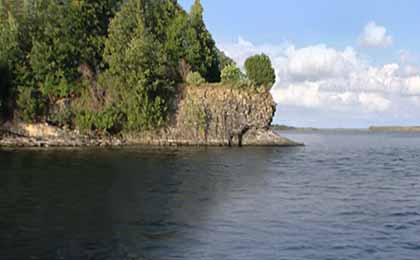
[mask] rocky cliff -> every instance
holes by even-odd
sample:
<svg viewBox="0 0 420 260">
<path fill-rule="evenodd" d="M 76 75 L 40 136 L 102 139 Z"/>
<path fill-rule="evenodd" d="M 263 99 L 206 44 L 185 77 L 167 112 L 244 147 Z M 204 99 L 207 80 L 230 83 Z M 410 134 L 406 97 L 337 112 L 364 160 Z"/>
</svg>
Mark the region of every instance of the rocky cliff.
<svg viewBox="0 0 420 260">
<path fill-rule="evenodd" d="M 281 137 L 269 129 L 275 113 L 276 105 L 270 93 L 265 90 L 249 90 L 241 89 L 224 85 L 213 85 L 195 86 L 185 86 L 180 92 L 177 104 L 176 113 L 172 119 L 171 127 L 159 132 L 158 134 L 154 133 L 128 138 L 131 143 L 138 143 L 192 145 L 221 145 L 226 146 L 259 145 L 288 146 L 297 144 L 287 139 Z"/>
<path fill-rule="evenodd" d="M 281 137 L 269 128 L 274 115 L 276 106 L 270 93 L 265 90 L 250 90 L 240 89 L 224 85 L 206 85 L 202 86 L 190 86 L 182 87 L 175 103 L 174 112 L 169 127 L 150 132 L 125 134 L 118 137 L 99 137 L 82 135 L 76 131 L 61 129 L 45 124 L 38 124 L 8 123 L 3 126 L 3 136 L 0 141 L 0 145 L 17 146 L 83 146 L 135 144 L 144 145 L 204 145 L 237 146 L 247 145 L 276 146 L 291 146 L 297 144 L 285 138 Z"/>
</svg>

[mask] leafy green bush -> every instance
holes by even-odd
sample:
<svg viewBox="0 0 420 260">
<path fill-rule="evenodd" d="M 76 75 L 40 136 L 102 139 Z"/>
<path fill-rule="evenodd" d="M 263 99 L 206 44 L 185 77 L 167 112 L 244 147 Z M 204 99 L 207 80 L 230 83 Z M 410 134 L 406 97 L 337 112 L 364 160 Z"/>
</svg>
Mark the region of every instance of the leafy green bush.
<svg viewBox="0 0 420 260">
<path fill-rule="evenodd" d="M 222 71 L 221 74 L 221 78 L 222 82 L 237 83 L 243 79 L 244 77 L 244 76 L 240 69 L 234 65 L 233 64 L 229 64 L 231 65 L 227 65 Z"/>
<path fill-rule="evenodd" d="M 256 55 L 251 57 L 246 60 L 245 64 L 245 68 L 247 76 L 251 81 L 257 85 L 262 85 L 270 89 L 275 82 L 276 78 L 274 69 L 272 66 L 270 58 L 264 54 Z"/>
<path fill-rule="evenodd" d="M 255 84 L 251 80 L 246 77 L 243 78 L 239 81 L 237 82 L 235 86 L 239 88 L 250 89 L 255 89 L 257 88 Z"/>
<path fill-rule="evenodd" d="M 189 85 L 199 86 L 200 85 L 206 83 L 205 79 L 201 76 L 199 72 L 191 72 L 187 75 L 187 79 L 186 80 Z"/>
<path fill-rule="evenodd" d="M 96 114 L 92 112 L 88 111 L 80 111 L 76 114 L 75 121 L 76 126 L 81 132 L 86 133 L 88 133 L 93 130 L 94 130 L 94 122 Z"/>
<path fill-rule="evenodd" d="M 158 97 L 154 99 L 150 99 L 146 97 L 142 98 L 143 102 L 141 103 L 139 102 L 136 96 L 126 98 L 127 102 L 123 107 L 125 114 L 127 118 L 127 122 L 124 128 L 129 131 L 136 131 L 149 130 L 155 128 L 160 127 L 167 122 L 166 111 L 162 111 L 163 108 L 166 108 L 165 102 L 162 98 Z"/>
<path fill-rule="evenodd" d="M 122 130 L 122 126 L 124 121 L 124 116 L 123 114 L 118 108 L 114 107 L 108 107 L 103 111 L 97 114 L 94 121 L 94 125 L 96 129 L 113 134 L 120 132 Z"/>
<path fill-rule="evenodd" d="M 39 88 L 42 94 L 49 97 L 52 102 L 55 99 L 68 97 L 72 92 L 76 90 L 76 89 L 71 86 L 62 73 L 58 72 L 58 79 L 56 79 L 51 75 L 47 75 L 46 78 Z M 77 84 L 73 84 L 74 87 Z"/>
<path fill-rule="evenodd" d="M 96 131 L 104 133 L 115 134 L 120 132 L 124 123 L 125 119 L 124 115 L 118 108 L 114 107 L 107 107 L 106 109 L 100 112 L 86 111 L 82 111 L 76 115 L 75 121 L 76 123 L 76 127 L 80 130 L 85 133 L 92 131 Z"/>
<path fill-rule="evenodd" d="M 74 117 L 74 114 L 72 110 L 70 109 L 65 109 L 62 111 L 60 111 L 56 113 L 49 113 L 48 118 L 48 122 L 54 125 L 62 127 L 65 126 L 72 126 L 72 122 Z"/>
<path fill-rule="evenodd" d="M 45 103 L 44 103 L 40 93 L 36 90 L 34 88 L 25 86 L 19 88 L 19 92 L 17 100 L 17 104 L 19 109 L 19 118 L 25 122 L 36 122 L 39 118 L 45 111 Z"/>
</svg>

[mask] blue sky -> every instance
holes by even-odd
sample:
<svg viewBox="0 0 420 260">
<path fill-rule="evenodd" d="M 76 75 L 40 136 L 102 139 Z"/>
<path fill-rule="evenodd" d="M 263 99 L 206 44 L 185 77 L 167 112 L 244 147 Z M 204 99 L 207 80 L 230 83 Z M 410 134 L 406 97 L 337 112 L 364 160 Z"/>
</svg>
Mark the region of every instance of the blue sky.
<svg viewBox="0 0 420 260">
<path fill-rule="evenodd" d="M 228 0 L 201 0 L 205 10 L 205 20 L 219 47 L 225 51 L 241 65 L 246 56 L 261 52 L 267 53 L 272 59 L 277 72 L 278 80 L 273 89 L 273 95 L 279 105 L 275 121 L 279 123 L 291 124 L 299 126 L 335 127 L 364 127 L 376 124 L 420 125 L 420 116 L 416 115 L 420 108 L 420 75 L 419 64 L 420 32 L 419 28 L 420 20 L 420 1 L 416 0 L 397 1 L 391 0 L 363 0 L 343 1 L 321 0 Z M 188 10 L 194 0 L 182 0 L 178 2 Z"/>
</svg>

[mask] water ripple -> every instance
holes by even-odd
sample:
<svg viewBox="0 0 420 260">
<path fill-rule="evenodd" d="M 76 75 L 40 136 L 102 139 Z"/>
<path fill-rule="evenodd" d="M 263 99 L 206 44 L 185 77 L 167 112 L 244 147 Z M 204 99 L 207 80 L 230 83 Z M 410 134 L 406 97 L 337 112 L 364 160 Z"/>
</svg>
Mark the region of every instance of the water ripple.
<svg viewBox="0 0 420 260">
<path fill-rule="evenodd" d="M 420 135 L 345 133 L 289 133 L 289 138 L 306 143 L 306 148 L 250 148 L 236 149 L 214 148 L 136 148 L 105 150 L 65 150 L 0 151 L 0 259 L 69 259 L 170 259 L 206 259 L 250 260 L 309 259 L 313 260 L 340 259 L 395 259 L 418 260 L 420 255 L 420 197 L 418 193 L 420 186 Z"/>
</svg>

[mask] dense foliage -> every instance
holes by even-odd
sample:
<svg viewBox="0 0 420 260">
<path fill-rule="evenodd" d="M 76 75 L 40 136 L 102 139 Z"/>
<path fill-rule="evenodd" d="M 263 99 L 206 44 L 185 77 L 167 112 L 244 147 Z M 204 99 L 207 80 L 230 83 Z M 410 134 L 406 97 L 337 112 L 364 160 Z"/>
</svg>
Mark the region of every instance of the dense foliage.
<svg viewBox="0 0 420 260">
<path fill-rule="evenodd" d="M 7 105 L 7 100 L 13 79 L 13 73 L 16 69 L 16 62 L 19 57 L 18 38 L 18 27 L 16 22 L 14 18 L 11 16 L 7 17 L 0 28 L 0 46 L 2 46 L 0 50 L 0 109 L 3 115 Z"/>
<path fill-rule="evenodd" d="M 192 85 L 198 86 L 205 83 L 206 82 L 204 78 L 199 74 L 201 73 L 195 72 L 191 72 L 187 75 L 186 82 L 187 84 Z"/>
<path fill-rule="evenodd" d="M 189 13 L 183 10 L 175 0 L 0 0 L 0 107 L 2 118 L 31 122 L 44 121 L 61 126 L 75 127 L 81 130 L 114 133 L 122 131 L 142 131 L 162 126 L 166 123 L 179 84 L 185 82 L 195 85 L 199 85 L 205 82 L 219 82 L 223 71 L 223 80 L 234 81 L 243 76 L 232 60 L 217 48 L 203 21 L 203 8 L 199 0 L 195 1 Z M 253 76 L 256 70 L 250 70 Z"/>
<path fill-rule="evenodd" d="M 235 83 L 240 82 L 245 76 L 237 66 L 233 64 L 232 64 L 225 66 L 221 72 L 221 80 L 222 82 Z"/>
<path fill-rule="evenodd" d="M 245 62 L 245 69 L 248 77 L 254 84 L 258 85 L 263 85 L 266 87 L 271 88 L 275 82 L 276 76 L 269 57 L 264 54 L 259 55 L 255 55 L 249 58 Z"/>
</svg>

